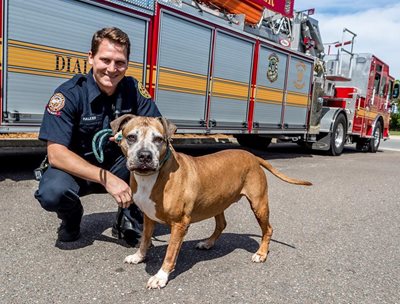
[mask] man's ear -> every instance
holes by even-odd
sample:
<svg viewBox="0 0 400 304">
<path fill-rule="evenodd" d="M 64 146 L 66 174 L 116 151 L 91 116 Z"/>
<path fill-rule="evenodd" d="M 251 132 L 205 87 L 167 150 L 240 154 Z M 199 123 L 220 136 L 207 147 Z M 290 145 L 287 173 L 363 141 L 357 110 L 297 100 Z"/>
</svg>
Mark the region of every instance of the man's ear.
<svg viewBox="0 0 400 304">
<path fill-rule="evenodd" d="M 110 124 L 112 131 L 113 135 L 114 135 L 120 130 L 121 130 L 128 121 L 136 117 L 135 115 L 131 114 L 126 114 L 112 121 Z"/>
<path fill-rule="evenodd" d="M 158 117 L 158 118 L 162 124 L 166 134 L 167 139 L 170 140 L 172 136 L 176 131 L 177 129 L 176 125 L 171 122 L 165 118 L 163 117 Z"/>
<path fill-rule="evenodd" d="M 88 63 L 91 65 L 93 65 L 93 57 L 94 57 L 92 52 L 90 50 L 88 53 Z"/>
</svg>

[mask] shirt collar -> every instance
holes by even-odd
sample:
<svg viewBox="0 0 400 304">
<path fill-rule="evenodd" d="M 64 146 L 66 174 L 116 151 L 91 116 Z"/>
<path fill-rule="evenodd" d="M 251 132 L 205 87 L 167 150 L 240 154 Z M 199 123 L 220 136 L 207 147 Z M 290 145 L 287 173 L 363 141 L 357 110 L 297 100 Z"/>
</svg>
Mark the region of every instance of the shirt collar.
<svg viewBox="0 0 400 304">
<path fill-rule="evenodd" d="M 91 69 L 87 75 L 87 83 L 88 95 L 88 99 L 90 103 L 93 101 L 102 94 L 102 93 L 97 84 L 95 81 L 93 74 L 93 69 Z M 126 78 L 123 78 L 118 85 L 116 90 L 114 94 L 112 95 L 116 95 L 120 100 L 122 98 L 121 95 L 123 83 L 125 79 Z"/>
<path fill-rule="evenodd" d="M 100 95 L 101 95 L 101 92 L 93 76 L 93 70 L 91 69 L 87 75 L 87 85 L 88 95 L 88 99 L 90 103 L 94 100 Z"/>
</svg>

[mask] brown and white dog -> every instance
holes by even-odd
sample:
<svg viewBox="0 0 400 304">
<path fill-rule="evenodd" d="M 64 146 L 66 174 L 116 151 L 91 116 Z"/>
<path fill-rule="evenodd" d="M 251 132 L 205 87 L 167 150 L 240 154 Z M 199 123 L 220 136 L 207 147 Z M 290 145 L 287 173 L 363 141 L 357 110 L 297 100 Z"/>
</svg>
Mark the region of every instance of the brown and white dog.
<svg viewBox="0 0 400 304">
<path fill-rule="evenodd" d="M 139 248 L 136 253 L 125 258 L 125 262 L 135 264 L 144 261 L 148 249 L 151 244 L 151 239 L 156 222 L 171 225 L 171 235 L 166 254 L 161 269 L 147 282 L 147 289 L 166 287 L 169 275 L 174 269 L 179 251 L 185 235 L 190 224 L 215 216 L 216 225 L 215 230 L 209 238 L 197 244 L 196 248 L 205 249 L 211 249 L 226 226 L 224 210 L 243 196 L 247 198 L 262 230 L 262 237 L 259 249 L 252 257 L 253 262 L 264 262 L 267 257 L 270 239 L 273 230 L 269 222 L 269 213 L 266 176 L 263 167 L 279 178 L 289 183 L 300 185 L 311 185 L 310 182 L 293 179 L 286 176 L 274 168 L 266 161 L 248 152 L 241 150 L 227 150 L 204 156 L 194 157 L 175 152 L 169 142 L 176 129 L 175 125 L 164 118 L 156 118 L 140 117 L 128 114 L 114 120 L 111 124 L 115 137 L 127 159 L 127 166 L 131 173 L 130 183 L 132 190 L 134 203 L 141 209 L 144 214 L 143 233 Z"/>
</svg>

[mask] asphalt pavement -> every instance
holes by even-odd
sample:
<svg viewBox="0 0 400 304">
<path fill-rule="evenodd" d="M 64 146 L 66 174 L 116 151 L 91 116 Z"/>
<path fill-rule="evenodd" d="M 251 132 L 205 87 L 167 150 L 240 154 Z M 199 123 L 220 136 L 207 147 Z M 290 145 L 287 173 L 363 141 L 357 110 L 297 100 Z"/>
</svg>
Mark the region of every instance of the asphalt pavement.
<svg viewBox="0 0 400 304">
<path fill-rule="evenodd" d="M 400 136 L 398 135 L 394 135 L 396 136 L 390 136 L 390 139 L 385 141 L 382 141 L 380 146 L 381 150 L 385 150 L 400 151 Z"/>
<path fill-rule="evenodd" d="M 159 290 L 145 290 L 146 281 L 160 269 L 169 236 L 169 228 L 157 226 L 154 244 L 145 263 L 137 265 L 123 264 L 124 258 L 136 250 L 111 236 L 110 229 L 116 214 L 116 205 L 108 194 L 85 196 L 82 200 L 85 211 L 82 223 L 82 238 L 73 244 L 56 243 L 56 232 L 59 222 L 56 216 L 41 209 L 33 197 L 37 184 L 31 172 L 39 163 L 44 154 L 40 150 L 0 154 L 0 303 L 231 303 L 400 303 L 400 191 L 399 186 L 400 152 L 382 149 L 376 154 L 355 152 L 354 148 L 346 148 L 341 157 L 330 157 L 320 153 L 305 152 L 296 145 L 276 144 L 266 151 L 252 151 L 270 162 L 287 175 L 313 182 L 312 188 L 286 184 L 268 173 L 271 220 L 274 230 L 268 260 L 262 264 L 251 263 L 251 256 L 257 250 L 260 239 L 260 229 L 245 199 L 226 210 L 227 227 L 214 248 L 208 251 L 201 251 L 194 248 L 198 241 L 209 236 L 214 227 L 213 219 L 191 225 L 181 250 L 176 267 L 166 288 Z M 181 146 L 177 149 L 190 154 L 199 155 L 227 148 L 240 148 L 232 144 Z"/>
</svg>

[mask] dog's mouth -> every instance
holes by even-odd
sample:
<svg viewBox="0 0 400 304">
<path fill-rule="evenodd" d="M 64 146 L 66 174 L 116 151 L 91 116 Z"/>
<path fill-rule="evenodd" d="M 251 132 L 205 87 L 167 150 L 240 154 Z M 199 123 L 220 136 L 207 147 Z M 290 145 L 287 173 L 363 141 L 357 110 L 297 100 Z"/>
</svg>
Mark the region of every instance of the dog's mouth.
<svg viewBox="0 0 400 304">
<path fill-rule="evenodd" d="M 156 169 L 152 168 L 137 168 L 132 170 L 130 171 L 132 171 L 136 174 L 141 175 L 150 175 L 154 173 L 155 171 L 156 173 Z"/>
<path fill-rule="evenodd" d="M 127 162 L 127 167 L 129 171 L 134 172 L 140 175 L 148 175 L 153 173 L 157 171 L 157 166 L 153 165 L 154 164 L 140 163 L 131 163 Z"/>
</svg>

